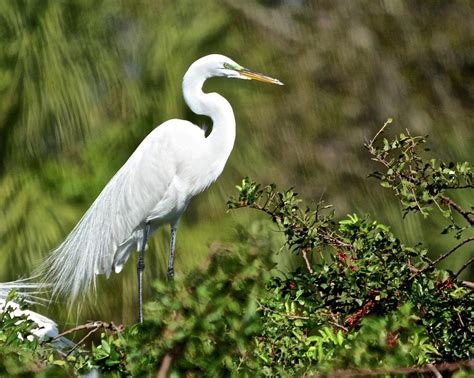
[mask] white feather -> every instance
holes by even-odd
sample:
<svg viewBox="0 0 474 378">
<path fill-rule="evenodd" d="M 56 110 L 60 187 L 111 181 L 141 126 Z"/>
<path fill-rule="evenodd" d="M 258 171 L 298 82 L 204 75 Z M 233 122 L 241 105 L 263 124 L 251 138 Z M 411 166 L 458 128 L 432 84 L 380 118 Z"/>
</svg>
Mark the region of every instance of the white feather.
<svg viewBox="0 0 474 378">
<path fill-rule="evenodd" d="M 39 285 L 38 284 L 30 283 L 26 280 L 20 280 L 6 283 L 0 283 L 0 313 L 9 310 L 9 314 L 12 319 L 25 316 L 36 324 L 38 326 L 30 331 L 42 341 L 47 337 L 52 338 L 57 336 L 58 334 L 57 324 L 52 320 L 36 312 L 29 310 L 22 310 L 17 302 L 10 301 L 6 301 L 7 296 L 10 291 L 14 289 L 20 290 L 17 294 L 27 302 L 31 302 L 31 293 L 35 293 L 31 290 L 37 289 Z M 71 340 L 61 337 L 54 340 L 53 344 L 57 349 L 62 350 L 76 346 Z M 20 318 L 17 323 L 23 321 Z M 31 335 L 28 340 L 32 340 Z M 30 291 L 25 292 L 25 289 Z"/>
<path fill-rule="evenodd" d="M 190 108 L 196 113 L 211 116 L 213 123 L 212 131 L 207 138 L 201 128 L 187 121 L 179 120 L 170 120 L 153 130 L 143 141 L 125 164 L 108 183 L 95 201 L 66 239 L 41 266 L 38 273 L 42 275 L 45 283 L 52 286 L 53 295 L 65 295 L 72 300 L 86 293 L 91 286 L 95 286 L 95 275 L 100 274 L 110 275 L 113 270 L 120 272 L 130 255 L 142 242 L 145 222 L 151 223 L 151 233 L 164 224 L 176 225 L 192 197 L 206 189 L 221 173 L 233 147 L 235 136 L 235 120 L 232 108 L 224 98 L 216 93 L 203 93 L 202 88 L 204 81 L 213 76 L 246 78 L 238 73 L 243 68 L 227 57 L 220 55 L 209 55 L 194 62 L 183 77 L 183 95 Z"/>
</svg>

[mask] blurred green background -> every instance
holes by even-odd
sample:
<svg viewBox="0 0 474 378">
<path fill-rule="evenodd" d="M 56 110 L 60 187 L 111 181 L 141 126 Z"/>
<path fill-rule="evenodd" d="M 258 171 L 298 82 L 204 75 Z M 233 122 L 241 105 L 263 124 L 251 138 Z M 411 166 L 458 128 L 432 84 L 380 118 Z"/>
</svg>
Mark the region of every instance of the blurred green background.
<svg viewBox="0 0 474 378">
<path fill-rule="evenodd" d="M 281 188 L 293 186 L 309 203 L 322 197 L 342 215 L 351 212 L 367 213 L 388 225 L 407 243 L 424 242 L 436 256 L 454 244 L 452 237 L 439 235 L 444 219 L 409 216 L 404 221 L 396 198 L 366 176 L 375 169 L 362 145 L 390 117 L 394 118 L 393 134 L 407 128 L 413 133 L 430 134 L 430 154 L 448 160 L 474 160 L 474 3 L 470 1 L 329 1 L 283 0 L 279 1 L 151 0 L 96 0 L 40 1 L 14 0 L 0 2 L 0 255 L 0 282 L 28 275 L 44 256 L 64 239 L 104 186 L 142 140 L 155 127 L 169 118 L 185 118 L 200 124 L 210 121 L 191 113 L 181 96 L 181 78 L 191 62 L 208 53 L 221 53 L 248 67 L 284 81 L 284 88 L 237 80 L 211 79 L 205 86 L 206 91 L 218 91 L 232 103 L 237 119 L 237 142 L 223 174 L 216 184 L 193 201 L 178 231 L 177 272 L 182 274 L 203 261 L 216 241 L 232 241 L 237 223 L 247 227 L 257 216 L 250 212 L 226 213 L 226 200 L 242 177 L 249 176 L 262 183 L 274 182 Z M 110 319 L 128 324 L 136 319 L 135 255 L 121 275 L 99 280 L 99 296 L 81 310 L 80 319 Z M 167 228 L 154 235 L 147 257 L 146 283 L 164 276 L 169 237 Z M 459 268 L 473 248 L 464 247 L 444 264 L 451 269 Z M 460 203 L 467 205 L 474 203 L 473 195 L 458 193 Z"/>
</svg>

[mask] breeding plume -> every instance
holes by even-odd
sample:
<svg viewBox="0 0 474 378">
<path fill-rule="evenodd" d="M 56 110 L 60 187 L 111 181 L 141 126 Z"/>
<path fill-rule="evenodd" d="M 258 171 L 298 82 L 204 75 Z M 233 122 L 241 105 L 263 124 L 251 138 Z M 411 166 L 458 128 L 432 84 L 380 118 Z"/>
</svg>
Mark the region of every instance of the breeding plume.
<svg viewBox="0 0 474 378">
<path fill-rule="evenodd" d="M 137 266 L 139 299 L 139 320 L 142 321 L 142 282 L 145 246 L 150 235 L 162 225 L 167 224 L 171 225 L 171 235 L 168 278 L 172 279 L 174 272 L 174 262 L 176 231 L 180 218 L 193 197 L 203 191 L 216 180 L 223 170 L 234 144 L 236 124 L 232 107 L 226 99 L 217 93 L 203 93 L 202 87 L 205 80 L 211 77 L 222 77 L 255 80 L 282 85 L 280 81 L 242 67 L 231 59 L 221 55 L 208 55 L 194 62 L 184 76 L 182 85 L 184 98 L 191 110 L 198 114 L 209 116 L 213 123 L 212 132 L 206 137 L 202 129 L 189 121 L 174 119 L 165 122 L 153 130 L 141 143 L 128 160 L 108 183 L 95 201 L 63 243 L 55 250 L 42 266 L 40 273 L 45 277 L 45 282 L 52 287 L 53 296 L 64 295 L 73 300 L 95 285 L 95 275 L 100 274 L 110 275 L 112 271 L 120 272 L 132 252 L 136 250 L 140 252 Z"/>
</svg>

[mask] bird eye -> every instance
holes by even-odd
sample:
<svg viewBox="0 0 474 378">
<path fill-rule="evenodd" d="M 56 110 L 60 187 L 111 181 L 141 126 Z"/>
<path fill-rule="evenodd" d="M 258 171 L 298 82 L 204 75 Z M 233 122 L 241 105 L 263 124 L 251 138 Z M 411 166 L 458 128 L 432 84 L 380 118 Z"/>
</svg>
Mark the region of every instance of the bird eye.
<svg viewBox="0 0 474 378">
<path fill-rule="evenodd" d="M 223 63 L 223 67 L 226 69 L 229 69 L 234 70 L 235 68 L 231 65 L 228 63 Z"/>
</svg>

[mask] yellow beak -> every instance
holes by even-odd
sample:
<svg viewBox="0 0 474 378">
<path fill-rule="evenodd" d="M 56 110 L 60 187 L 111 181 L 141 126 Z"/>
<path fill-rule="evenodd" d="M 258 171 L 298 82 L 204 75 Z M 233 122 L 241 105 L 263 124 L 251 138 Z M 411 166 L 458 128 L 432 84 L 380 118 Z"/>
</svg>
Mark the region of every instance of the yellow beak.
<svg viewBox="0 0 474 378">
<path fill-rule="evenodd" d="M 282 82 L 277 79 L 272 78 L 263 74 L 244 68 L 238 71 L 240 75 L 246 77 L 244 78 L 252 79 L 268 83 L 280 85 L 284 85 Z"/>
</svg>

